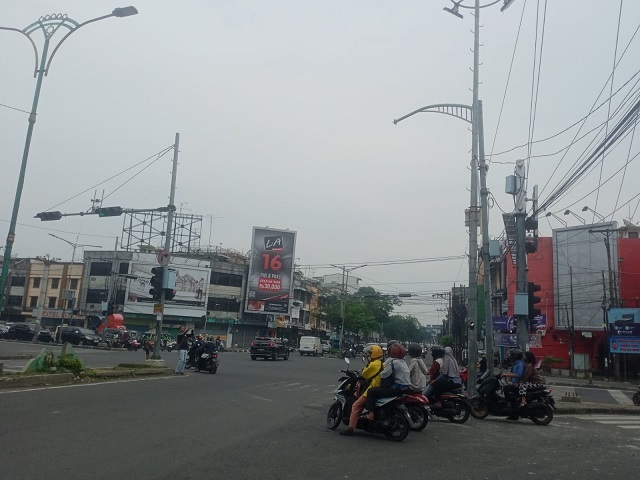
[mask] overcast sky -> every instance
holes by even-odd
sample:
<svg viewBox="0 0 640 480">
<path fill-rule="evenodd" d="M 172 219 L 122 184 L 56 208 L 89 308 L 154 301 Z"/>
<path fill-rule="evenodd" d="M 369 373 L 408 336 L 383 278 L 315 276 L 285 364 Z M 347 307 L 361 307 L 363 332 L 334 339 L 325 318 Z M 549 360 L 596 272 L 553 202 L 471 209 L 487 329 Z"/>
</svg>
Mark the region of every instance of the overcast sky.
<svg viewBox="0 0 640 480">
<path fill-rule="evenodd" d="M 32 217 L 173 144 L 176 131 L 181 134 L 176 205 L 184 211 L 213 217 L 211 244 L 247 252 L 253 225 L 297 230 L 297 263 L 306 266 L 462 256 L 469 252 L 463 212 L 469 204 L 470 129 L 466 123 L 444 115 L 420 114 L 393 126 L 393 119 L 431 103 L 471 103 L 473 17 L 467 9 L 462 20 L 442 10 L 448 0 L 233 0 L 187 1 L 136 0 L 139 16 L 111 18 L 80 28 L 58 50 L 43 84 L 29 160 L 13 253 L 22 256 L 51 255 L 70 260 L 71 247 L 46 235 L 51 232 L 75 242 L 111 247 L 122 229 L 122 218 L 72 217 L 46 224 Z M 625 0 L 618 34 L 619 0 L 517 0 L 503 13 L 497 5 L 482 10 L 480 96 L 484 103 L 486 151 L 497 153 L 528 143 L 532 103 L 537 106 L 532 140 L 547 139 L 585 117 L 595 105 L 605 104 L 587 119 L 560 136 L 532 144 L 528 186 L 539 184 L 544 201 L 564 173 L 605 134 L 597 129 L 567 150 L 551 156 L 605 121 L 622 104 L 626 110 L 635 100 L 640 38 L 631 39 L 640 22 L 640 1 Z M 640 217 L 637 196 L 640 159 L 629 164 L 600 189 L 581 200 L 640 151 L 631 134 L 605 156 L 601 176 L 599 166 L 550 209 L 572 225 L 579 220 L 562 214 L 567 207 L 591 220 L 581 209 L 585 204 L 608 216 L 622 205 L 613 218 Z M 466 258 L 448 261 L 359 268 L 362 282 L 386 293 L 409 292 L 419 295 L 397 310 L 415 314 L 424 323 L 438 323 L 444 315 L 432 301 L 432 294 L 469 281 Z M 34 93 L 34 56 L 28 40 L 18 33 L 0 31 L 0 104 L 29 111 Z M 0 106 L 2 186 L 0 190 L 0 236 L 5 243 L 29 115 Z M 23 28 L 48 13 L 66 13 L 78 23 L 107 13 L 121 4 L 99 0 L 24 1 L 1 2 L 0 26 Z M 170 182 L 170 153 L 109 197 L 104 203 L 134 209 L 167 205 Z M 515 160 L 529 156 L 527 146 L 493 158 L 487 183 L 495 199 L 491 213 L 491 235 L 498 238 L 503 230 L 500 208 L 512 211 L 513 198 L 504 193 L 505 176 L 512 174 Z M 68 213 L 89 209 L 93 190 L 54 208 Z M 534 52 L 540 53 L 542 46 L 537 102 L 532 102 Z M 608 104 L 617 38 L 617 59 L 630 44 L 614 75 L 613 92 L 633 80 Z M 100 186 L 109 194 L 129 178 L 130 174 Z M 506 98 L 505 89 L 523 8 L 524 12 Z M 318 276 L 338 270 L 308 267 L 304 272 Z M 547 218 L 540 221 L 542 235 L 551 235 Z M 204 220 L 203 244 L 209 241 L 209 219 Z M 40 49 L 43 37 L 34 35 Z"/>
</svg>

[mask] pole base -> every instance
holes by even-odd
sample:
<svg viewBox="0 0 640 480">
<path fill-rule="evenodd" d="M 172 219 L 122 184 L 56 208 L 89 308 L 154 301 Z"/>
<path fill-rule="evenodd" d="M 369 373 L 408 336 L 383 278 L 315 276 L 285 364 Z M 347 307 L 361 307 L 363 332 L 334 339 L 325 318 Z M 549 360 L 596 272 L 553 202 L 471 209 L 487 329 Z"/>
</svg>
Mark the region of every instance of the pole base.
<svg viewBox="0 0 640 480">
<path fill-rule="evenodd" d="M 155 359 L 151 358 L 153 359 L 146 359 L 145 362 L 146 365 L 152 367 L 166 367 L 166 364 L 164 360 L 160 359 Z"/>
</svg>

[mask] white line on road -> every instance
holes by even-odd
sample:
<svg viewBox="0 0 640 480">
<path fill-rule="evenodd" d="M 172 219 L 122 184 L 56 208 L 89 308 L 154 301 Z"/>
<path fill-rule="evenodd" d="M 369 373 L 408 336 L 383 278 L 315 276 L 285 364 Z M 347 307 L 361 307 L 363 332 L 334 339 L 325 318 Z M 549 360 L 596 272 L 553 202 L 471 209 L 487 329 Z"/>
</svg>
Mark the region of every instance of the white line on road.
<svg viewBox="0 0 640 480">
<path fill-rule="evenodd" d="M 626 396 L 622 391 L 618 390 L 607 390 L 608 393 L 620 404 L 628 405 L 632 405 L 633 403 L 632 399 Z"/>
<path fill-rule="evenodd" d="M 601 420 L 611 420 L 613 415 L 609 414 L 610 415 L 577 415 L 574 417 L 579 419 L 596 421 Z M 635 420 L 640 421 L 640 410 L 638 415 L 615 415 L 614 419 L 615 418 L 619 420 Z"/>
<path fill-rule="evenodd" d="M 159 380 L 168 380 L 180 378 L 186 378 L 186 376 L 175 375 L 177 376 L 132 379 L 128 380 L 108 381 L 96 383 L 68 385 L 52 386 L 47 386 L 15 390 L 0 391 L 0 395 L 5 394 L 20 393 L 56 389 L 99 386 L 118 384 L 132 382 Z"/>
<path fill-rule="evenodd" d="M 250 394 L 245 392 L 240 392 L 248 396 L 257 399 L 258 399 L 272 403 L 273 403 L 273 400 L 266 398 Z"/>
<path fill-rule="evenodd" d="M 619 428 L 628 429 L 640 429 L 640 425 L 633 425 L 635 426 L 627 425 L 619 425 L 618 424 Z"/>
</svg>

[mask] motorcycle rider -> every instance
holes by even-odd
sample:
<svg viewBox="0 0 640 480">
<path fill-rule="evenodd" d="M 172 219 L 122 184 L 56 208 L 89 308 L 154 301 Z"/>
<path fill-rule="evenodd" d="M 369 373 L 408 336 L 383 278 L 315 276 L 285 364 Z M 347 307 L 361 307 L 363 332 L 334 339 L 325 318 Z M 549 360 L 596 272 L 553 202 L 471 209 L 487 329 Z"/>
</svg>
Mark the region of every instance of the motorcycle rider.
<svg viewBox="0 0 640 480">
<path fill-rule="evenodd" d="M 525 366 L 523 359 L 524 356 L 522 351 L 517 348 L 512 348 L 509 352 L 509 359 L 513 365 L 511 371 L 502 374 L 503 377 L 512 379 L 512 383 L 503 387 L 505 398 L 513 404 L 517 398 L 517 394 L 519 390 L 519 384 L 524 374 Z M 514 419 L 518 419 L 516 415 Z"/>
<path fill-rule="evenodd" d="M 364 408 L 367 397 L 367 392 L 372 388 L 379 387 L 381 382 L 381 377 L 380 375 L 383 370 L 384 366 L 382 362 L 383 352 L 381 347 L 377 345 L 370 345 L 363 350 L 363 354 L 367 357 L 368 362 L 367 366 L 363 369 L 362 376 L 369 384 L 367 388 L 354 403 L 351 411 L 348 429 L 339 434 L 343 436 L 353 436 L 359 416 Z"/>
<path fill-rule="evenodd" d="M 408 353 L 411 358 L 409 365 L 409 370 L 412 387 L 412 391 L 421 392 L 426 388 L 426 375 L 428 370 L 422 358 L 422 347 L 416 343 L 411 343 L 408 348 Z"/>
<path fill-rule="evenodd" d="M 521 401 L 520 408 L 524 407 L 526 404 L 526 393 L 527 389 L 540 387 L 544 385 L 544 378 L 540 375 L 535 366 L 536 362 L 535 356 L 532 352 L 528 351 L 524 353 L 525 370 L 519 384 L 519 394 L 521 397 Z"/>
<path fill-rule="evenodd" d="M 434 389 L 433 385 L 438 377 L 443 363 L 444 348 L 439 345 L 435 345 L 431 347 L 431 353 L 433 360 L 433 362 L 429 369 L 428 374 L 430 379 L 426 387 L 422 394 L 428 398 L 432 395 Z"/>
<path fill-rule="evenodd" d="M 452 351 L 451 347 L 445 347 L 442 366 L 441 365 L 439 376 L 433 384 L 433 394 L 435 401 L 434 407 L 441 407 L 440 398 L 442 393 L 456 389 L 462 385 L 462 380 L 460 376 L 460 369 Z"/>
<path fill-rule="evenodd" d="M 367 393 L 366 408 L 368 412 L 367 418 L 370 422 L 374 420 L 374 415 L 375 403 L 378 398 L 393 397 L 400 395 L 411 388 L 411 382 L 409 373 L 409 369 L 404 359 L 407 353 L 405 347 L 398 341 L 388 342 L 388 348 L 387 353 L 389 357 L 384 364 L 384 368 L 381 374 L 381 386 L 369 389 Z M 391 386 L 382 386 L 386 382 Z"/>
</svg>

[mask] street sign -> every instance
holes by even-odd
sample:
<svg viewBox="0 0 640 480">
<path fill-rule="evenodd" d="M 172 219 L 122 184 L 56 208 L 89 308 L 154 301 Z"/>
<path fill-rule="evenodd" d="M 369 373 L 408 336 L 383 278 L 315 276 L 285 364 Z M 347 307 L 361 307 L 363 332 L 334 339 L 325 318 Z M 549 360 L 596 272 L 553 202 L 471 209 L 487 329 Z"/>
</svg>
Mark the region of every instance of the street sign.
<svg viewBox="0 0 640 480">
<path fill-rule="evenodd" d="M 157 261 L 159 265 L 163 266 L 167 266 L 169 265 L 170 257 L 169 253 L 165 250 L 161 250 L 157 252 Z"/>
<path fill-rule="evenodd" d="M 154 303 L 154 308 L 153 313 L 155 314 L 159 313 L 163 313 L 164 307 L 164 305 L 160 303 L 156 303 L 155 305 Z"/>
</svg>

